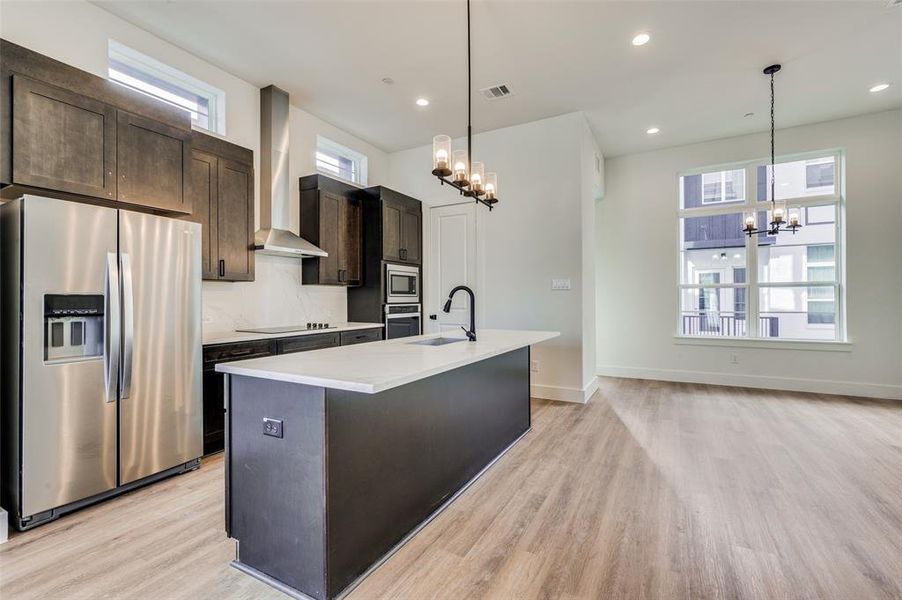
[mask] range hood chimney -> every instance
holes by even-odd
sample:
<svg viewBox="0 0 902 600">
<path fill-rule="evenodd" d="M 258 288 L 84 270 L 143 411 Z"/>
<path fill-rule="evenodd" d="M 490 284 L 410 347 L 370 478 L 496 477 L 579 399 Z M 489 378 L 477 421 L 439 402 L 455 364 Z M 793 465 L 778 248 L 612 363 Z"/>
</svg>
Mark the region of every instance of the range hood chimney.
<svg viewBox="0 0 902 600">
<path fill-rule="evenodd" d="M 289 94 L 272 85 L 261 89 L 261 129 L 260 228 L 255 234 L 255 250 L 263 254 L 300 258 L 329 256 L 326 252 L 289 230 L 290 217 L 289 136 Z"/>
</svg>

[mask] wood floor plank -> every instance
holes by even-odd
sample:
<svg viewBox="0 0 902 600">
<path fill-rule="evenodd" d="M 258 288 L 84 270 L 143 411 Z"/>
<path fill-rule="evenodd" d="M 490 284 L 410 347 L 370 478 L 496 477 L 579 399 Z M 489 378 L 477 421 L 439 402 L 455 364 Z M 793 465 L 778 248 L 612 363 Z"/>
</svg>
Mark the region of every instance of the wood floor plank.
<svg viewBox="0 0 902 600">
<path fill-rule="evenodd" d="M 751 598 L 902 598 L 902 403 L 846 397 L 605 378 L 598 393 L 585 406 L 533 400 L 531 432 L 445 511 L 348 595 L 348 600 L 436 598 L 440 599 Z M 277 599 L 285 596 L 228 566 L 235 549 L 222 530 L 222 459 L 215 456 L 197 470 L 65 517 L 33 531 L 16 534 L 0 550 L 0 597 L 29 599 Z"/>
</svg>

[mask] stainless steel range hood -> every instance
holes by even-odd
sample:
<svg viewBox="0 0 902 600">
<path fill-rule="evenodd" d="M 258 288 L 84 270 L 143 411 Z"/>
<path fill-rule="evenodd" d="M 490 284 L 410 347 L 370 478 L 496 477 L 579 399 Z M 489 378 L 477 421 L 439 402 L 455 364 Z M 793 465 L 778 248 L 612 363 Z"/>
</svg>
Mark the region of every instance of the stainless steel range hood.
<svg viewBox="0 0 902 600">
<path fill-rule="evenodd" d="M 289 230 L 290 212 L 289 150 L 290 146 L 289 123 L 289 95 L 284 91 L 271 85 L 261 90 L 261 149 L 260 206 L 260 228 L 255 234 L 255 250 L 263 254 L 300 258 L 329 256 L 326 252 Z"/>
</svg>

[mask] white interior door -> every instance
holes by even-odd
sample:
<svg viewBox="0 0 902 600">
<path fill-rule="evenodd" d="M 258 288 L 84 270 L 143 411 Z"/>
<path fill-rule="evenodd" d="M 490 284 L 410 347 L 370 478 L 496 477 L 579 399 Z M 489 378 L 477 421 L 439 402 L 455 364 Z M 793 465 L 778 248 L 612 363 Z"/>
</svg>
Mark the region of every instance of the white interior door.
<svg viewBox="0 0 902 600">
<path fill-rule="evenodd" d="M 425 302 L 426 332 L 435 333 L 446 331 L 450 333 L 459 332 L 459 327 L 470 325 L 468 294 L 460 293 L 455 296 L 450 313 L 441 311 L 451 289 L 457 285 L 466 285 L 478 293 L 476 289 L 476 221 L 475 202 L 435 207 L 430 208 L 430 251 L 427 264 L 428 269 L 424 275 L 428 291 Z"/>
</svg>

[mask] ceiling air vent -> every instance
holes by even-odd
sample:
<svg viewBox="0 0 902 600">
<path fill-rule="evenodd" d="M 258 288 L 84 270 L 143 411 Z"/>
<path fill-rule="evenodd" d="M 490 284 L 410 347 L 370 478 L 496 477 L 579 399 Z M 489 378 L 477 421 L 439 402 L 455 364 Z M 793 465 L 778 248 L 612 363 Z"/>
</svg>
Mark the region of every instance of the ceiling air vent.
<svg viewBox="0 0 902 600">
<path fill-rule="evenodd" d="M 505 83 L 481 89 L 480 92 L 487 100 L 495 100 L 507 97 L 513 95 L 510 89 Z"/>
</svg>

